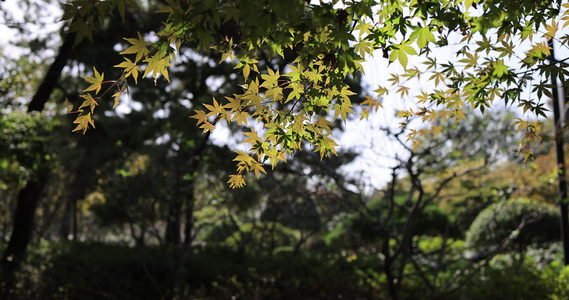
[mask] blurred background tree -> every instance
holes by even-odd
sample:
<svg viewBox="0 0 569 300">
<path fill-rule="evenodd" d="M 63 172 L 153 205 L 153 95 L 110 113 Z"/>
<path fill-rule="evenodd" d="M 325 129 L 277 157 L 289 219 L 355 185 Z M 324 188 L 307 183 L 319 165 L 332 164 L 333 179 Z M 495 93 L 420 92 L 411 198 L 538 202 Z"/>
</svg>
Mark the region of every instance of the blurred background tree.
<svg viewBox="0 0 569 300">
<path fill-rule="evenodd" d="M 336 299 L 342 297 L 369 299 L 485 299 L 498 296 L 502 299 L 565 299 L 568 268 L 561 267 L 555 224 L 557 216 L 553 209 L 556 176 L 550 144 L 546 142 L 535 151 L 535 160 L 524 163 L 516 154 L 519 138 L 510 125 L 516 116 L 500 113 L 442 124 L 436 139 L 424 138 L 416 150 L 404 140 L 406 132 L 382 129 L 391 140 L 404 148 L 394 159 L 390 180 L 382 190 L 369 192 L 358 176 L 348 176 L 344 169 L 361 154 L 345 149 L 322 161 L 309 145 L 257 181 L 247 177 L 247 188 L 232 190 L 225 183 L 235 167 L 232 158 L 242 139 L 235 136 L 238 126 L 227 126 L 221 135 L 202 134 L 188 117 L 214 97 L 230 96 L 243 81 L 232 61 L 206 55 L 192 44 L 182 46 L 177 64 L 170 68 L 170 82 L 141 78 L 144 83 L 131 87 L 117 108 L 97 115 L 97 128 L 83 136 L 71 134 L 73 116 L 67 115 L 64 99 L 79 107 L 85 82 L 79 75 L 88 73 L 94 65 L 110 78 L 121 76 L 114 66 L 122 62 L 119 52 L 129 46 L 124 36 L 150 36 L 163 25 L 153 13 L 161 7 L 161 2 L 132 1 L 123 20 L 116 16 L 103 19 L 99 30 L 93 32 L 94 43 L 85 40 L 73 47 L 72 38 L 57 21 L 63 12 L 58 1 L 22 1 L 23 20 L 18 20 L 17 11 L 0 6 L 5 22 L 19 33 L 2 49 L 0 74 L 1 128 L 0 151 L 0 211 L 2 299 L 226 299 Z M 358 78 L 350 78 L 353 104 L 363 101 L 366 91 Z M 266 57 L 258 65 L 284 70 L 288 58 L 277 60 Z M 60 25 L 39 33 L 34 28 L 52 23 Z M 343 123 L 336 122 L 334 132 L 342 135 Z M 113 99 L 98 105 L 112 107 Z"/>
</svg>

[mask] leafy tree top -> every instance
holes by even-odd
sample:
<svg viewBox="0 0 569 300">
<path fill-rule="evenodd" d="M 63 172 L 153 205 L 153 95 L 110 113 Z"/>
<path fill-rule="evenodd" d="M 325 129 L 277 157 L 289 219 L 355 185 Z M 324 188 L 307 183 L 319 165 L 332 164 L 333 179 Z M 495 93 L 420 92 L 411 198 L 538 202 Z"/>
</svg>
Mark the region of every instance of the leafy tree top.
<svg viewBox="0 0 569 300">
<path fill-rule="evenodd" d="M 84 77 L 91 84 L 85 89 L 84 102 L 79 108 L 75 131 L 84 132 L 94 124 L 92 116 L 99 101 L 111 90 L 118 90 L 113 96 L 117 104 L 128 83 L 150 74 L 158 81 L 160 75 L 169 81 L 168 69 L 183 45 L 190 45 L 212 57 L 221 56 L 221 61 L 232 60 L 243 77 L 242 91 L 196 109 L 193 117 L 204 133 L 212 132 L 219 121 L 233 122 L 245 127 L 245 143 L 250 145 L 249 151 L 236 151 L 237 174 L 230 176 L 229 183 L 233 188 L 245 185 L 243 175 L 251 171 L 258 177 L 268 161 L 272 167 L 309 143 L 322 158 L 336 152 L 336 144 L 331 131 L 332 122 L 337 119 L 345 120 L 354 114 L 352 92 L 345 79 L 363 72 L 361 64 L 379 50 L 390 63 L 398 63 L 404 68 L 403 74 L 393 74 L 387 86 L 379 85 L 374 96 L 367 96 L 359 113 L 365 119 L 371 111 L 381 107 L 381 98 L 390 92 L 407 98 L 413 81 L 428 78 L 434 89 L 420 92 L 416 98 L 421 108 L 398 112 L 404 127 L 410 119 L 417 118 L 435 125 L 428 129 L 412 130 L 409 137 L 416 148 L 419 144 L 418 136 L 440 133 L 436 120 L 454 118 L 460 121 L 471 107 L 484 112 L 497 98 L 509 105 L 516 105 L 535 116 L 545 116 L 545 99 L 551 96 L 550 75 L 564 81 L 567 74 L 564 60 L 548 64 L 553 39 L 567 46 L 569 35 L 561 32 L 569 23 L 569 4 L 558 1 L 509 0 L 503 1 L 460 0 L 301 1 L 239 0 L 229 1 L 207 0 L 167 0 L 158 14 L 164 18 L 164 29 L 156 33 L 157 41 L 140 35 L 125 38 L 128 45 L 122 53 L 125 60 L 116 66 L 124 71 L 121 78 L 105 81 L 104 74 L 94 69 L 94 77 Z M 92 31 L 104 22 L 104 17 L 116 11 L 124 18 L 127 5 L 135 6 L 132 0 L 115 1 L 75 1 L 67 5 L 63 20 L 70 20 L 69 31 L 77 34 L 77 42 L 92 37 Z M 519 118 L 515 123 L 528 143 L 539 137 L 540 122 Z M 448 45 L 456 36 L 460 37 L 457 51 L 448 60 L 433 56 L 433 49 Z M 424 67 L 408 65 L 410 56 L 424 57 Z M 279 57 L 289 62 L 287 68 L 277 68 L 269 59 Z M 523 42 L 529 47 L 522 51 L 516 47 Z M 101 88 L 106 83 L 111 84 L 108 89 Z"/>
</svg>

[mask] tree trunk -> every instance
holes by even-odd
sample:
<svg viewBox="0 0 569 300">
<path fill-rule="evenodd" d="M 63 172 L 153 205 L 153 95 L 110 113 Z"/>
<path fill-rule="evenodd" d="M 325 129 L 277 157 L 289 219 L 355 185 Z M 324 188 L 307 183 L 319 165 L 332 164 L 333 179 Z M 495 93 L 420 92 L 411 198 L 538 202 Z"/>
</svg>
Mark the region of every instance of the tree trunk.
<svg viewBox="0 0 569 300">
<path fill-rule="evenodd" d="M 38 173 L 34 174 L 19 193 L 17 199 L 16 211 L 14 213 L 13 228 L 9 243 L 2 258 L 1 267 L 2 282 L 1 287 L 1 299 L 9 299 L 14 285 L 15 274 L 20 267 L 25 258 L 27 247 L 32 237 L 34 226 L 35 212 L 41 196 L 41 193 L 48 179 L 49 171 L 45 166 L 41 165 L 38 168 Z M 57 56 L 48 71 L 44 79 L 29 104 L 27 112 L 41 112 L 49 99 L 53 90 L 57 84 L 62 71 L 71 55 L 75 34 L 67 34 Z M 45 156 L 45 153 L 38 153 L 38 155 Z"/>
<path fill-rule="evenodd" d="M 13 228 L 10 240 L 2 258 L 2 295 L 1 299 L 9 299 L 15 284 L 15 273 L 19 268 L 25 257 L 27 247 L 32 237 L 34 227 L 35 209 L 37 206 L 47 179 L 48 171 L 43 170 L 38 173 L 36 178 L 29 180 L 25 187 L 19 193 L 17 199 L 17 205 L 13 221 Z"/>
<path fill-rule="evenodd" d="M 68 240 L 72 239 L 73 240 L 77 240 L 77 204 L 79 200 L 85 198 L 85 193 L 81 190 L 72 187 L 71 189 L 73 190 L 67 198 L 67 203 L 66 201 L 65 207 L 62 218 L 61 218 L 59 234 L 61 239 Z"/>
<path fill-rule="evenodd" d="M 193 240 L 193 232 L 192 234 L 194 223 L 193 215 L 194 211 L 194 199 L 193 194 L 187 194 L 186 197 L 185 217 L 184 240 L 184 245 L 188 246 L 192 244 Z M 193 182 L 195 181 L 192 181 L 191 185 L 193 188 Z"/>
<path fill-rule="evenodd" d="M 170 204 L 167 222 L 165 241 L 167 245 L 177 245 L 181 244 L 181 206 L 177 203 L 177 199 L 173 199 L 173 203 Z"/>
<path fill-rule="evenodd" d="M 59 80 L 63 69 L 67 64 L 68 59 L 71 57 L 73 46 L 75 39 L 75 33 L 71 34 L 67 34 L 64 39 L 63 43 L 60 48 L 57 56 L 45 76 L 34 96 L 28 105 L 28 112 L 32 112 L 34 111 L 41 112 L 44 108 Z"/>
</svg>

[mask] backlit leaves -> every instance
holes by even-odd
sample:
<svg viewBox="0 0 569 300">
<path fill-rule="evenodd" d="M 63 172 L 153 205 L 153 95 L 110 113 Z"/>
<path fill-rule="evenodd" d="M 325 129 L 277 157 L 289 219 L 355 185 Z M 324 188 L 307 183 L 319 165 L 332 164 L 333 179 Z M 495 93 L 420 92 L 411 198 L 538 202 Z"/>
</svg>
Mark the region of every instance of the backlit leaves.
<svg viewBox="0 0 569 300">
<path fill-rule="evenodd" d="M 85 134 L 87 130 L 89 127 L 89 125 L 95 128 L 95 126 L 94 122 L 92 118 L 92 112 L 88 110 L 81 110 L 78 116 L 74 122 L 72 123 L 77 124 L 77 125 L 75 129 L 72 131 L 74 132 L 78 131 L 84 134 Z"/>
<path fill-rule="evenodd" d="M 81 98 L 85 99 L 84 101 L 79 108 L 81 111 L 81 108 L 89 108 L 92 114 L 96 105 L 97 106 L 98 104 L 96 100 L 89 94 L 84 94 L 86 95 L 80 95 Z"/>
<path fill-rule="evenodd" d="M 128 58 L 124 58 L 125 61 L 120 64 L 114 66 L 116 67 L 124 69 L 124 73 L 125 79 L 129 77 L 131 77 L 135 80 L 135 84 L 137 84 L 137 82 L 138 76 L 141 71 L 140 67 L 138 66 Z"/>
<path fill-rule="evenodd" d="M 496 1 L 495 5 L 474 5 L 477 1 L 466 0 L 448 1 L 344 1 L 350 16 L 343 19 L 334 5 L 311 3 L 315 1 L 291 1 L 284 5 L 279 1 L 264 1 L 262 5 L 245 7 L 222 1 L 204 0 L 198 5 L 187 5 L 178 1 L 168 1 L 160 11 L 165 17 L 163 30 L 156 33 L 157 41 L 150 43 L 138 32 L 137 38 L 124 38 L 130 45 L 121 53 L 125 60 L 114 67 L 122 68 L 122 77 L 114 81 L 104 81 L 104 75 L 94 70 L 94 77 L 84 77 L 90 84 L 84 91 L 75 130 L 83 132 L 94 125 L 91 115 L 106 91 L 99 95 L 103 84 L 108 83 L 119 90 L 113 96 L 116 105 L 125 88 L 118 85 L 132 76 L 136 85 L 139 74 L 165 77 L 170 82 L 168 70 L 182 44 L 192 45 L 223 63 L 235 60 L 235 69 L 243 75 L 242 90 L 219 101 L 215 99 L 196 110 L 192 117 L 204 133 L 213 131 L 218 121 L 233 122 L 245 128 L 245 142 L 251 149 L 238 152 L 236 159 L 238 174 L 229 176 L 230 187 L 245 186 L 244 175 L 265 173 L 263 165 L 270 163 L 272 167 L 307 143 L 311 143 L 322 158 L 335 153 L 337 145 L 331 134 L 331 126 L 337 118 L 345 121 L 356 111 L 364 118 L 381 106 L 381 101 L 366 95 L 361 110 L 354 109 L 352 102 L 355 95 L 344 80 L 349 76 L 356 77 L 363 71 L 361 62 L 380 50 L 389 63 L 403 66 L 403 73 L 388 75 L 387 86 L 376 90 L 378 99 L 388 94 L 416 100 L 419 107 L 398 112 L 403 127 L 413 118 L 434 124 L 440 119 L 465 119 L 469 109 L 486 110 L 494 101 L 503 100 L 508 104 L 516 103 L 528 113 L 544 116 L 543 97 L 551 97 L 549 81 L 533 79 L 553 74 L 559 77 L 568 76 L 564 64 L 548 64 L 545 59 L 552 53 L 547 42 L 536 38 L 554 39 L 564 45 L 569 44 L 569 36 L 562 31 L 569 23 L 569 5 L 563 4 L 561 13 L 552 5 L 536 6 L 528 16 L 524 10 L 505 14 L 502 8 L 511 5 L 510 1 Z M 65 20 L 73 20 L 69 31 L 76 32 L 79 38 L 92 36 L 94 20 L 102 20 L 99 13 L 87 14 L 88 10 L 108 13 L 116 8 L 124 19 L 126 0 L 116 1 L 81 1 L 66 5 Z M 428 129 L 410 130 L 409 143 L 414 147 L 419 146 L 416 137 L 427 134 L 436 135 L 440 133 L 438 125 Z M 446 47 L 451 42 L 448 37 L 456 34 L 462 39 L 449 54 L 433 57 L 433 49 Z M 272 58 L 287 57 L 288 50 L 293 60 L 285 69 L 276 69 Z M 526 141 L 535 140 L 539 128 L 524 125 L 517 129 L 527 132 Z M 227 22 L 238 22 L 237 34 L 232 36 L 219 30 Z M 412 65 L 409 56 L 423 56 L 424 62 L 421 67 Z M 430 90 L 418 90 L 412 85 L 428 81 Z M 524 47 L 525 55 L 518 50 L 519 41 L 527 43 Z M 533 93 L 530 98 L 523 95 L 529 88 Z M 255 131 L 252 126 L 260 126 L 262 130 Z"/>
<path fill-rule="evenodd" d="M 430 28 L 428 27 L 417 27 L 411 34 L 409 38 L 410 42 L 416 40 L 417 44 L 419 48 L 425 48 L 428 42 L 435 42 L 435 37 Z"/>
<path fill-rule="evenodd" d="M 169 77 L 168 72 L 166 67 L 170 66 L 170 57 L 166 56 L 162 57 L 161 55 L 157 54 L 153 56 L 144 60 L 148 64 L 143 75 L 143 77 L 152 72 L 153 77 L 156 79 L 161 75 L 163 75 L 169 83 Z"/>
<path fill-rule="evenodd" d="M 119 53 L 122 54 L 136 54 L 135 63 L 141 60 L 142 58 L 147 56 L 150 52 L 146 45 L 146 43 L 144 39 L 140 33 L 138 33 L 138 39 L 132 38 L 126 38 L 124 39 L 133 45 L 121 52 Z"/>
<path fill-rule="evenodd" d="M 93 67 L 95 77 L 80 76 L 83 78 L 88 82 L 91 84 L 88 88 L 84 90 L 84 92 L 93 91 L 95 91 L 95 94 L 98 94 L 101 88 L 102 83 L 104 79 L 104 73 L 101 74 Z"/>
</svg>

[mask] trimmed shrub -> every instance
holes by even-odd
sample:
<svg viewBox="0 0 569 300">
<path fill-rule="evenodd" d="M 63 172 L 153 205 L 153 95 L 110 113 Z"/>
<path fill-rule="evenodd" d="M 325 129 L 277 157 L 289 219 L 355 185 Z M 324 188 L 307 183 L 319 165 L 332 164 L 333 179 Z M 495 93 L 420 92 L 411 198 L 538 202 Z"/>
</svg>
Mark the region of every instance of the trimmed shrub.
<svg viewBox="0 0 569 300">
<path fill-rule="evenodd" d="M 496 203 L 483 210 L 475 219 L 466 235 L 466 241 L 467 247 L 474 250 L 479 253 L 489 252 L 499 250 L 503 252 L 508 251 L 522 251 L 531 245 L 539 246 L 554 241 L 559 240 L 560 236 L 559 229 L 559 212 L 552 206 L 539 202 L 534 202 L 527 199 L 513 199 L 504 202 Z M 512 239 L 503 249 L 499 249 L 506 239 Z"/>
</svg>

